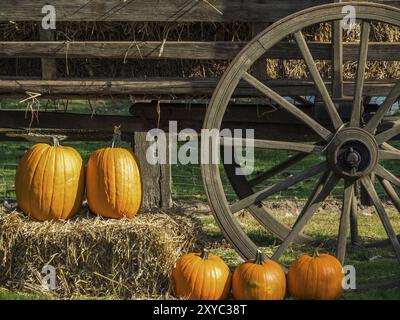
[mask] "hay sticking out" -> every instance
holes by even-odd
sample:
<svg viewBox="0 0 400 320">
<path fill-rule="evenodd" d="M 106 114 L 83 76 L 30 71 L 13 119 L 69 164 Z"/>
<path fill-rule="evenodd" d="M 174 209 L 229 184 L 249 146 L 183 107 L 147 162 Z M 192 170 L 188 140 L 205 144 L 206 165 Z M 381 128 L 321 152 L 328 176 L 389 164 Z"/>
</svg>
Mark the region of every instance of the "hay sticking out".
<svg viewBox="0 0 400 320">
<path fill-rule="evenodd" d="M 153 297 L 169 295 L 171 290 L 170 271 L 178 257 L 195 246 L 197 226 L 188 218 L 176 214 L 154 213 L 141 214 L 133 219 L 107 220 L 96 217 L 79 216 L 69 221 L 40 223 L 31 220 L 18 212 L 6 213 L 0 207 L 0 287 L 18 291 L 51 294 L 40 285 L 43 277 L 41 270 L 46 264 L 55 267 L 57 275 L 56 289 L 50 293 L 56 297 L 70 298 L 78 296 L 99 297 L 114 297 L 127 299 L 141 297 Z"/>
</svg>

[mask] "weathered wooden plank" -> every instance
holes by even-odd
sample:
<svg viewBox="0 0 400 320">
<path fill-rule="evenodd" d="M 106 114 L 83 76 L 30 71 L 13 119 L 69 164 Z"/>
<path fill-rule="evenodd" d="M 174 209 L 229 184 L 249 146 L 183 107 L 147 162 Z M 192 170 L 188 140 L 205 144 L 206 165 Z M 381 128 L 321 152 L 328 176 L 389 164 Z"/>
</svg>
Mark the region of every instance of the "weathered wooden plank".
<svg viewBox="0 0 400 320">
<path fill-rule="evenodd" d="M 162 41 L 140 41 L 134 42 L 122 41 L 92 42 L 76 41 L 67 42 L 59 41 L 1 41 L 0 46 L 0 58 L 44 58 L 48 57 L 61 59 L 70 58 L 90 58 L 135 59 L 187 59 L 210 60 L 232 60 L 246 44 L 246 42 L 206 42 L 184 41 L 166 41 L 161 54 Z M 369 44 L 368 60 L 381 61 L 400 61 L 400 42 L 373 42 Z M 266 53 L 265 58 L 278 59 L 301 59 L 302 56 L 295 43 L 287 42 L 281 42 L 272 48 Z M 315 60 L 332 60 L 332 51 L 331 43 L 315 42 L 307 42 L 310 50 Z M 354 61 L 358 59 L 358 43 L 344 43 L 343 48 L 343 61 Z"/>
<path fill-rule="evenodd" d="M 217 86 L 219 78 L 191 79 L 172 79 L 164 78 L 163 80 L 155 79 L 139 80 L 141 79 L 129 80 L 46 80 L 29 80 L 25 79 L 15 80 L 0 80 L 0 96 L 26 96 L 26 91 L 41 93 L 44 98 L 54 97 L 71 98 L 87 98 L 91 97 L 102 98 L 120 98 L 132 96 L 145 97 L 147 98 L 165 96 L 169 97 L 174 96 L 211 96 Z M 316 90 L 314 84 L 310 81 L 306 80 L 271 80 L 263 82 L 268 86 L 281 95 L 298 96 L 316 95 Z M 389 93 L 394 84 L 393 80 L 385 81 L 366 81 L 364 88 L 364 94 L 371 96 L 384 96 Z M 234 96 L 264 96 L 250 85 L 241 82 L 235 92 Z M 354 93 L 354 82 L 344 82 L 344 94 L 350 96 Z M 324 82 L 330 91 L 330 82 Z"/>
<path fill-rule="evenodd" d="M 329 0 L 304 0 L 290 1 L 270 0 L 266 1 L 252 0 L 212 0 L 208 1 L 200 0 L 153 0 L 139 1 L 128 0 L 124 1 L 118 0 L 91 0 L 57 0 L 50 3 L 55 7 L 57 15 L 57 21 L 231 21 L 268 22 L 275 21 L 290 14 L 312 6 L 329 3 Z M 48 4 L 48 0 L 1 0 L 0 21 L 40 21 L 44 16 L 41 11 L 43 6 Z"/>
<path fill-rule="evenodd" d="M 64 42 L 60 41 L 54 42 L 32 42 L 0 42 L 0 57 L 4 58 L 25 57 L 34 58 L 49 57 L 53 57 L 61 59 L 70 58 L 89 58 L 138 59 L 206 59 L 226 60 L 233 59 L 247 43 L 243 42 L 204 42 L 168 41 L 163 45 L 162 41 L 136 42 L 121 41 L 97 42 Z"/>
<path fill-rule="evenodd" d="M 11 141 L 20 139 L 8 137 L 6 134 L 11 132 L 14 133 L 16 128 L 19 133 L 24 132 L 30 127 L 29 132 L 67 135 L 69 140 L 106 140 L 112 136 L 114 125 L 121 124 L 123 131 L 124 139 L 131 141 L 133 133 L 147 131 L 158 126 L 158 120 L 151 107 L 136 107 L 148 111 L 143 115 L 146 119 L 145 123 L 139 116 L 105 116 L 97 115 L 93 117 L 89 115 L 74 114 L 59 112 L 42 112 L 38 114 L 39 123 L 35 119 L 31 124 L 31 116 L 26 117 L 25 112 L 21 111 L 0 111 L 0 141 Z M 299 123 L 291 122 L 285 130 L 282 130 L 282 124 L 286 123 L 287 119 L 282 119 L 281 123 L 264 121 L 264 123 L 253 121 L 256 120 L 248 117 L 247 120 L 240 121 L 229 119 L 223 123 L 223 128 L 240 129 L 254 129 L 256 139 L 267 139 L 301 141 L 315 141 L 316 137 L 311 130 Z M 169 121 L 176 121 L 178 131 L 189 127 L 199 133 L 203 124 L 205 111 L 201 108 L 192 108 L 192 110 L 184 110 L 182 106 L 176 106 L 172 109 L 164 104 L 161 111 L 161 119 L 159 128 L 169 133 Z M 242 109 L 241 115 L 248 113 L 248 110 Z"/>
<path fill-rule="evenodd" d="M 42 134 L 49 135 L 66 136 L 68 141 L 111 141 L 112 133 L 111 131 L 78 130 L 74 129 L 30 129 L 29 131 L 25 130 L 13 130 L 7 129 L 7 130 L 0 128 L 0 141 L 27 141 L 24 135 L 31 134 Z M 130 136 L 123 132 L 122 140 L 126 141 L 130 141 Z"/>
<path fill-rule="evenodd" d="M 259 22 L 274 22 L 288 15 L 314 6 L 330 3 L 334 0 L 302 0 L 290 1 L 270 0 L 266 1 L 252 0 L 211 0 L 207 1 L 201 0 L 148 0 L 139 2 L 132 0 L 123 1 L 119 0 L 55 0 L 50 3 L 56 8 L 57 21 L 216 21 L 227 22 L 236 21 Z M 50 2 L 46 0 L 1 0 L 0 21 L 40 21 L 44 16 L 41 12 L 42 7 Z M 400 7 L 399 0 L 367 0 L 366 2 L 380 3 Z"/>
<path fill-rule="evenodd" d="M 0 111 L 0 128 L 19 128 L 24 129 L 29 128 L 36 129 L 40 128 L 53 129 L 64 129 L 80 131 L 86 131 L 109 132 L 112 136 L 114 125 L 121 125 L 123 132 L 131 134 L 136 131 L 147 129 L 139 118 L 131 116 L 89 115 L 68 113 L 64 112 L 41 112 L 35 115 L 32 120 L 31 114 L 23 111 Z M 5 130 L 0 130 L 4 132 Z"/>
</svg>

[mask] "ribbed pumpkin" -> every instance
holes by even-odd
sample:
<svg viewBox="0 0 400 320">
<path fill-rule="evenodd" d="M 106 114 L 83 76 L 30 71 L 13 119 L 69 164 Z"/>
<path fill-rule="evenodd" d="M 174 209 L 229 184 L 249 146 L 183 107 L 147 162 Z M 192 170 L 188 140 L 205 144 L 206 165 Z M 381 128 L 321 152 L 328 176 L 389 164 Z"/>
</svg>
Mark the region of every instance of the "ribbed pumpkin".
<svg viewBox="0 0 400 320">
<path fill-rule="evenodd" d="M 286 276 L 281 266 L 276 262 L 269 259 L 265 260 L 262 252 L 258 250 L 257 255 L 255 260 L 249 260 L 240 265 L 234 272 L 232 282 L 232 292 L 236 300 L 280 300 L 284 299 L 286 290 Z"/>
<path fill-rule="evenodd" d="M 297 299 L 320 300 L 333 300 L 339 298 L 343 292 L 342 281 L 344 277 L 342 266 L 340 262 L 335 257 L 328 254 L 319 254 L 318 249 L 317 249 L 313 256 L 307 255 L 303 255 L 293 262 L 288 273 L 288 290 L 290 295 Z"/>
<path fill-rule="evenodd" d="M 87 162 L 86 180 L 87 196 L 89 209 L 100 216 L 119 219 L 125 217 L 131 218 L 139 211 L 142 200 L 142 184 L 137 157 L 129 149 L 109 147 L 98 150 L 93 153 Z"/>
<path fill-rule="evenodd" d="M 190 253 L 185 255 L 178 260 L 173 268 L 172 275 L 175 295 L 178 297 L 193 300 L 222 300 L 227 298 L 229 294 L 231 286 L 231 273 L 228 267 L 222 259 L 215 255 L 207 252 L 207 250 L 203 250 L 201 254 L 195 253 Z"/>
<path fill-rule="evenodd" d="M 53 146 L 42 143 L 36 144 L 30 148 L 21 160 L 17 168 L 15 184 L 16 194 L 18 204 L 22 211 L 34 219 L 39 221 L 65 219 L 69 218 L 78 211 L 81 206 L 84 193 L 84 169 L 81 157 L 77 151 L 70 147 L 60 146 L 55 138 Z"/>
</svg>

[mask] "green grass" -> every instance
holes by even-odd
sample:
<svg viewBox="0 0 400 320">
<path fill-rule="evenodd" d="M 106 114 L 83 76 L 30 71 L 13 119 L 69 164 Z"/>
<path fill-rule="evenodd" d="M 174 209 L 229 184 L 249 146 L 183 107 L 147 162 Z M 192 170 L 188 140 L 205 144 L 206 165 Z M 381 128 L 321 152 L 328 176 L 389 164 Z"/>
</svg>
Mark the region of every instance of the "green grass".
<svg viewBox="0 0 400 320">
<path fill-rule="evenodd" d="M 45 296 L 44 295 L 32 294 L 13 292 L 3 288 L 0 288 L 0 300 L 45 300 L 49 298 Z"/>
</svg>

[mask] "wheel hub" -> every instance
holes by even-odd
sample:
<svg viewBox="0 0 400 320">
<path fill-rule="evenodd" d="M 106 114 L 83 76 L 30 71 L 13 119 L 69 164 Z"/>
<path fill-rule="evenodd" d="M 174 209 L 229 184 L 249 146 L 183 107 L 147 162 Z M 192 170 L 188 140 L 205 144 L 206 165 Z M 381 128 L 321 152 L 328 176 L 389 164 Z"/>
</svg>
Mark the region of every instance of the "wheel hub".
<svg viewBox="0 0 400 320">
<path fill-rule="evenodd" d="M 328 149 L 327 156 L 329 162 L 335 172 L 341 176 L 347 178 L 351 177 L 358 178 L 370 174 L 374 169 L 377 163 L 378 155 L 378 146 L 373 136 L 366 131 L 360 128 L 345 128 L 338 133 L 332 140 Z"/>
</svg>

